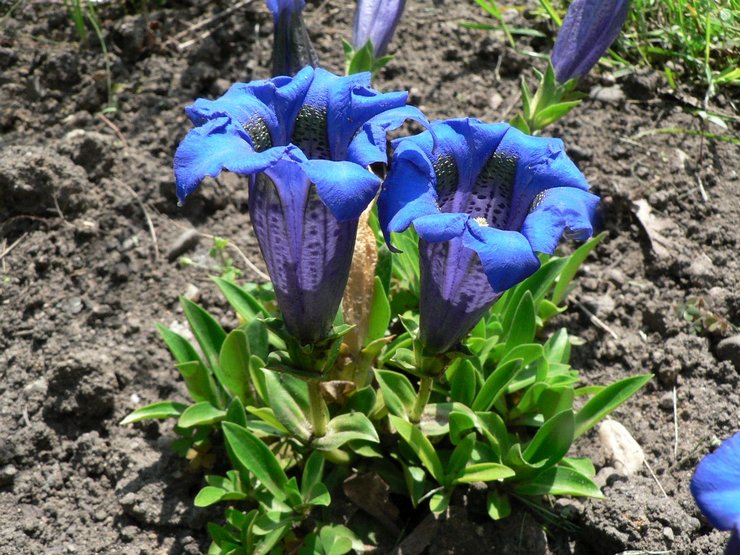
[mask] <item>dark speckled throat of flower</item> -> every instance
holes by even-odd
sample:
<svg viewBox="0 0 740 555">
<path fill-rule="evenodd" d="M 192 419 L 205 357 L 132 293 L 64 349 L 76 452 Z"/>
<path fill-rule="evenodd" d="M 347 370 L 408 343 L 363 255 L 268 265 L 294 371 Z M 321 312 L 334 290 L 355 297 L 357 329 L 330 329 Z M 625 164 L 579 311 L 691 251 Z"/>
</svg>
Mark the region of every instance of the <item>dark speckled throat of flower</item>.
<svg viewBox="0 0 740 555">
<path fill-rule="evenodd" d="M 435 141 L 430 132 L 395 141 L 391 169 L 379 199 L 379 213 L 381 226 L 389 243 L 391 233 L 403 231 L 412 223 L 420 238 L 420 339 L 427 354 L 442 353 L 454 348 L 504 292 L 540 268 L 536 252 L 552 253 L 563 234 L 583 240 L 592 234 L 592 221 L 599 199 L 589 192 L 585 178 L 565 154 L 560 140 L 527 136 L 506 124 L 485 124 L 471 118 L 432 123 Z"/>
<path fill-rule="evenodd" d="M 371 164 L 386 161 L 386 131 L 397 128 L 408 118 L 427 124 L 418 109 L 406 105 L 406 92 L 380 93 L 370 88 L 369 73 L 340 77 L 323 70 L 306 67 L 293 77 L 282 77 L 233 85 L 226 94 L 216 100 L 199 99 L 186 110 L 195 125 L 179 146 L 174 160 L 178 199 L 184 201 L 206 176 L 217 176 L 223 169 L 249 176 L 249 207 L 252 224 L 269 272 L 286 328 L 303 344 L 316 343 L 329 335 L 347 281 L 359 217 L 378 192 L 381 180 L 366 168 Z"/>
</svg>

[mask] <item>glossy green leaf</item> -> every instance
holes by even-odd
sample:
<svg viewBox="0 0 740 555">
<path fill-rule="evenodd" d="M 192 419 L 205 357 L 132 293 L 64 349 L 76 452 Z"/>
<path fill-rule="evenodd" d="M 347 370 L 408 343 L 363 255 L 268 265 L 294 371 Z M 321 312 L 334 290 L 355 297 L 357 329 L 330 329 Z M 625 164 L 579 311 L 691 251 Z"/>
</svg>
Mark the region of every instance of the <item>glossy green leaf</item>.
<svg viewBox="0 0 740 555">
<path fill-rule="evenodd" d="M 570 284 L 578 270 L 588 255 L 603 239 L 606 235 L 606 232 L 602 232 L 582 245 L 568 257 L 567 263 L 561 272 L 552 294 L 551 301 L 556 305 L 560 305 L 567 295 Z"/>
<path fill-rule="evenodd" d="M 499 365 L 503 364 L 511 360 L 517 359 L 522 359 L 522 365 L 525 366 L 530 364 L 540 358 L 544 357 L 544 351 L 543 346 L 535 343 L 530 343 L 526 344 L 518 345 L 510 350 L 505 352 L 499 362 Z"/>
<path fill-rule="evenodd" d="M 296 437 L 303 441 L 307 441 L 312 433 L 311 427 L 307 414 L 303 409 L 296 395 L 285 386 L 292 377 L 285 374 L 280 374 L 264 369 L 264 375 L 265 383 L 270 406 L 279 422 Z"/>
<path fill-rule="evenodd" d="M 470 360 L 459 358 L 446 373 L 446 377 L 450 387 L 450 397 L 452 401 L 459 402 L 467 406 L 472 404 L 476 394 L 477 376 L 477 371 Z"/>
<path fill-rule="evenodd" d="M 623 379 L 608 386 L 591 398 L 575 415 L 575 437 L 579 437 L 594 426 L 602 419 L 644 386 L 654 376 L 650 375 L 638 375 Z"/>
<path fill-rule="evenodd" d="M 183 296 L 180 300 L 184 313 L 189 323 L 194 335 L 204 354 L 211 368 L 214 369 L 219 366 L 219 356 L 222 345 L 226 337 L 226 334 L 220 325 L 205 309 Z"/>
<path fill-rule="evenodd" d="M 430 442 L 419 429 L 405 420 L 394 415 L 389 415 L 392 426 L 397 430 L 399 434 L 414 452 L 435 480 L 440 484 L 444 484 L 444 473 L 442 464 L 434 448 Z"/>
<path fill-rule="evenodd" d="M 522 297 L 517 307 L 511 322 L 511 326 L 508 330 L 504 352 L 508 351 L 518 345 L 532 343 L 535 335 L 536 325 L 535 309 L 532 294 L 527 290 Z"/>
<path fill-rule="evenodd" d="M 512 469 L 502 464 L 491 462 L 483 462 L 466 466 L 461 475 L 455 479 L 454 484 L 478 482 L 487 482 L 500 480 L 512 477 L 516 474 Z"/>
<path fill-rule="evenodd" d="M 554 363 L 561 363 L 566 364 L 569 362 L 571 349 L 570 339 L 566 329 L 564 328 L 560 328 L 552 335 L 548 339 L 544 346 L 544 354 L 548 361 Z"/>
<path fill-rule="evenodd" d="M 368 324 L 367 336 L 364 344 L 367 345 L 375 340 L 383 337 L 388 327 L 391 317 L 391 310 L 389 301 L 385 290 L 379 277 L 375 276 L 374 281 L 373 294 L 370 317 Z"/>
<path fill-rule="evenodd" d="M 163 419 L 179 417 L 188 406 L 184 404 L 170 401 L 160 401 L 137 409 L 132 412 L 121 421 L 119 425 L 126 425 L 145 420 Z"/>
<path fill-rule="evenodd" d="M 561 495 L 584 496 L 599 498 L 605 498 L 597 485 L 588 477 L 571 468 L 556 466 L 547 469 L 535 476 L 513 486 L 513 490 L 518 494 L 535 496 L 546 495 Z"/>
<path fill-rule="evenodd" d="M 572 458 L 566 457 L 562 459 L 561 464 L 569 467 L 590 478 L 594 478 L 596 474 L 596 470 L 592 461 L 588 458 Z"/>
<path fill-rule="evenodd" d="M 219 406 L 221 405 L 221 396 L 218 388 L 209 369 L 199 360 L 179 363 L 176 366 L 182 376 L 189 393 L 194 402 L 199 402 L 206 401 Z"/>
<path fill-rule="evenodd" d="M 250 350 L 246 333 L 240 329 L 235 329 L 227 335 L 222 345 L 219 358 L 220 364 L 214 370 L 221 384 L 233 395 L 237 397 L 246 404 L 250 402 L 251 396 L 249 388 L 250 379 L 249 368 Z"/>
<path fill-rule="evenodd" d="M 227 491 L 218 487 L 206 486 L 199 491 L 193 503 L 197 507 L 207 507 L 222 501 L 228 501 L 243 500 L 247 498 L 247 495 L 241 492 L 233 491 Z"/>
<path fill-rule="evenodd" d="M 211 277 L 222 292 L 231 306 L 244 321 L 250 322 L 257 317 L 269 317 L 271 316 L 262 306 L 260 302 L 249 293 L 237 284 L 230 280 L 219 277 Z"/>
<path fill-rule="evenodd" d="M 269 353 L 269 337 L 267 327 L 263 321 L 255 319 L 247 324 L 243 329 L 247 336 L 249 349 L 251 355 L 259 357 L 261 360 L 266 361 Z"/>
<path fill-rule="evenodd" d="M 355 537 L 354 533 L 347 527 L 340 525 L 324 525 L 319 532 L 319 538 L 324 555 L 344 555 L 352 550 L 353 544 Z"/>
<path fill-rule="evenodd" d="M 195 348 L 189 341 L 179 334 L 160 324 L 156 324 L 155 326 L 171 352 L 177 363 L 182 363 L 201 360 Z"/>
<path fill-rule="evenodd" d="M 417 507 L 424 495 L 426 482 L 426 474 L 423 467 L 403 465 L 403 474 L 411 502 L 414 507 Z"/>
<path fill-rule="evenodd" d="M 280 464 L 268 447 L 247 429 L 232 423 L 224 422 L 222 426 L 225 439 L 233 454 L 244 467 L 249 470 L 276 499 L 285 501 L 286 495 L 285 491 L 288 479 Z"/>
<path fill-rule="evenodd" d="M 448 508 L 451 498 L 451 491 L 443 490 L 433 494 L 430 498 L 429 505 L 430 510 L 432 513 L 439 514 L 443 512 Z"/>
<path fill-rule="evenodd" d="M 456 402 L 452 403 L 446 402 L 441 403 L 428 403 L 424 408 L 418 425 L 423 434 L 429 438 L 433 438 L 449 434 L 449 415 L 451 411 L 464 405 Z"/>
<path fill-rule="evenodd" d="M 470 457 L 476 442 L 476 437 L 475 433 L 470 433 L 463 439 L 457 445 L 450 456 L 446 470 L 446 482 L 451 483 L 460 476 L 462 475 L 465 468 L 470 462 Z"/>
<path fill-rule="evenodd" d="M 505 392 L 505 388 L 522 366 L 521 359 L 514 359 L 498 366 L 485 381 L 474 401 L 471 408 L 475 411 L 489 411 L 499 397 Z"/>
<path fill-rule="evenodd" d="M 405 418 L 407 418 L 416 398 L 416 392 L 406 376 L 397 372 L 386 370 L 375 370 L 375 374 L 381 390 L 385 404 L 391 414 Z"/>
<path fill-rule="evenodd" d="M 574 438 L 575 422 L 573 411 L 569 409 L 557 414 L 545 422 L 528 444 L 523 453 L 523 458 L 530 463 L 535 464 L 545 461 L 544 467 L 552 466 L 561 460 L 569 450 Z"/>
<path fill-rule="evenodd" d="M 492 520 L 499 520 L 508 517 L 511 512 L 511 505 L 508 495 L 495 489 L 488 490 L 486 501 L 487 513 Z"/>
<path fill-rule="evenodd" d="M 203 426 L 215 424 L 223 420 L 226 415 L 226 412 L 215 407 L 207 402 L 202 402 L 190 406 L 181 414 L 177 425 L 182 428 L 189 428 L 195 426 Z"/>
<path fill-rule="evenodd" d="M 376 430 L 371 421 L 363 413 L 349 413 L 338 415 L 329 421 L 325 435 L 314 439 L 312 443 L 312 448 L 323 451 L 330 451 L 339 448 L 349 441 L 354 440 L 363 440 L 377 443 L 379 440 Z"/>
<path fill-rule="evenodd" d="M 246 411 L 242 402 L 238 397 L 234 397 L 227 408 L 225 418 L 226 421 L 232 422 L 241 426 L 246 426 L 247 422 Z"/>
</svg>

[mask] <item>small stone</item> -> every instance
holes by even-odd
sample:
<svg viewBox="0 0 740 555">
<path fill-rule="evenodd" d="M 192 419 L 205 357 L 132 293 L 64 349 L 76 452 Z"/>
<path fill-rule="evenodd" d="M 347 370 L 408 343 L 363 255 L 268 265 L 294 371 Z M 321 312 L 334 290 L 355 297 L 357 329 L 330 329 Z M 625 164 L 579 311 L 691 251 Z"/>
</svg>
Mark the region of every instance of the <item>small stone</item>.
<svg viewBox="0 0 740 555">
<path fill-rule="evenodd" d="M 607 274 L 607 279 L 616 285 L 623 285 L 627 282 L 627 278 L 623 271 L 617 268 L 612 268 Z"/>
<path fill-rule="evenodd" d="M 8 464 L 0 468 L 0 487 L 9 485 L 13 483 L 18 472 L 15 466 L 11 464 Z"/>
<path fill-rule="evenodd" d="M 641 447 L 622 424 L 614 420 L 605 420 L 599 427 L 598 433 L 602 445 L 606 451 L 616 470 L 624 475 L 629 476 L 640 470 L 645 460 L 644 452 Z"/>
<path fill-rule="evenodd" d="M 594 99 L 609 104 L 618 104 L 625 100 L 625 95 L 621 87 L 614 85 L 616 86 L 605 87 L 597 86 L 592 89 L 590 95 Z"/>
<path fill-rule="evenodd" d="M 502 105 L 503 99 L 502 95 L 494 91 L 491 95 L 489 101 L 490 108 L 495 111 Z"/>
<path fill-rule="evenodd" d="M 687 165 L 689 158 L 687 154 L 682 150 L 676 147 L 673 151 L 673 155 L 670 161 L 671 167 L 674 171 L 681 172 L 686 171 Z"/>
<path fill-rule="evenodd" d="M 740 334 L 738 334 L 722 340 L 717 346 L 716 352 L 717 356 L 720 360 L 726 360 L 731 362 L 737 371 L 740 371 Z"/>
<path fill-rule="evenodd" d="M 705 253 L 701 253 L 691 263 L 686 272 L 692 282 L 698 285 L 705 285 L 716 280 L 717 276 L 717 271 L 711 259 Z"/>
<path fill-rule="evenodd" d="M 200 235 L 194 228 L 190 228 L 179 235 L 178 237 L 168 250 L 166 255 L 168 262 L 174 262 L 177 258 L 196 247 L 200 239 Z"/>
<path fill-rule="evenodd" d="M 185 291 L 183 296 L 187 299 L 193 302 L 197 302 L 200 297 L 200 291 L 198 287 L 191 283 L 189 283 Z"/>
<path fill-rule="evenodd" d="M 667 526 L 663 528 L 663 534 L 667 541 L 672 542 L 675 540 L 675 536 L 673 530 L 669 527 Z"/>
</svg>

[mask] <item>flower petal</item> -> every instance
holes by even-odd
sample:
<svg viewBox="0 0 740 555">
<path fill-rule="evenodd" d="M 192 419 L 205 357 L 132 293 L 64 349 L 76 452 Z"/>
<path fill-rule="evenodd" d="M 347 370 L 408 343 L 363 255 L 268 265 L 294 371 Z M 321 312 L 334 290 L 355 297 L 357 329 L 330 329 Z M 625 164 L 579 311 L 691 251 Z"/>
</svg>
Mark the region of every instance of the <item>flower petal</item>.
<svg viewBox="0 0 740 555">
<path fill-rule="evenodd" d="M 465 231 L 467 222 L 470 218 L 466 214 L 454 213 L 441 213 L 427 215 L 416 218 L 413 222 L 414 227 L 419 236 L 423 239 L 430 242 L 439 242 L 448 241 L 456 237 L 461 237 Z"/>
<path fill-rule="evenodd" d="M 585 240 L 593 234 L 593 225 L 599 201 L 598 197 L 586 191 L 569 187 L 555 187 L 542 192 L 535 202 L 531 211 L 526 217 L 522 226 L 522 233 L 528 240 L 533 251 L 552 254 L 563 235 L 578 240 Z"/>
<path fill-rule="evenodd" d="M 203 126 L 192 129 L 179 145 L 174 158 L 177 198 L 182 202 L 192 193 L 206 176 L 215 177 L 224 169 L 244 175 L 250 175 L 263 170 L 272 165 L 293 147 L 276 147 L 257 154 L 248 141 L 245 133 L 238 128 L 226 116 L 206 122 Z"/>
<path fill-rule="evenodd" d="M 740 431 L 723 442 L 717 450 L 703 458 L 697 467 L 691 482 L 691 491 L 700 509 L 710 523 L 716 528 L 722 530 L 736 529 L 740 527 Z"/>
<path fill-rule="evenodd" d="M 365 208 L 371 203 L 380 189 L 381 179 L 364 167 L 349 161 L 305 160 L 301 167 L 312 183 L 316 186 L 319 196 L 324 204 L 329 208 L 336 219 L 340 221 L 351 219 L 357 219 Z"/>
<path fill-rule="evenodd" d="M 483 266 L 484 271 L 493 290 L 497 292 L 503 292 L 522 281 L 534 273 L 540 266 L 539 260 L 535 255 L 525 237 L 520 232 L 501 230 L 480 225 L 472 220 L 468 220 L 467 231 L 463 236 L 463 245 L 477 253 Z"/>
<path fill-rule="evenodd" d="M 387 163 L 386 144 L 386 134 L 402 125 L 408 120 L 415 121 L 425 126 L 429 127 L 429 122 L 418 108 L 406 105 L 401 107 L 391 109 L 374 116 L 361 127 L 350 143 L 346 158 L 364 166 L 379 162 Z"/>
</svg>

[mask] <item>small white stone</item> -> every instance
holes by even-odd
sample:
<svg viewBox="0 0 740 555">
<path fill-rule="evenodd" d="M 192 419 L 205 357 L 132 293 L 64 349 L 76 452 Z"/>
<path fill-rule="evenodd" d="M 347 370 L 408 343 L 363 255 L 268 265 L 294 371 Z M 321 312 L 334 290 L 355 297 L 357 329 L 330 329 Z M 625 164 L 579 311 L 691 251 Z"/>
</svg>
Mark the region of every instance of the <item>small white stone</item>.
<svg viewBox="0 0 740 555">
<path fill-rule="evenodd" d="M 634 474 L 641 468 L 644 463 L 645 459 L 644 451 L 641 447 L 624 426 L 615 420 L 605 420 L 599 427 L 598 431 L 600 440 L 606 452 L 608 457 L 612 462 L 615 469 L 627 476 Z"/>
</svg>

